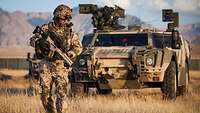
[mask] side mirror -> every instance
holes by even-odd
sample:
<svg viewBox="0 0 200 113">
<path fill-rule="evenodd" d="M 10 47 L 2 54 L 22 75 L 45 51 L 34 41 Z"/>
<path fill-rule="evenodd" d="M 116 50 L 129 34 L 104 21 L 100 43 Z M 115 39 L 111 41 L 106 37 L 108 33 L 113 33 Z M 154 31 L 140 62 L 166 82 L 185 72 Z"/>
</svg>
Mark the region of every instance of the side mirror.
<svg viewBox="0 0 200 113">
<path fill-rule="evenodd" d="M 172 49 L 180 49 L 181 43 L 181 39 L 179 35 L 179 32 L 177 30 L 173 30 L 172 33 Z"/>
</svg>

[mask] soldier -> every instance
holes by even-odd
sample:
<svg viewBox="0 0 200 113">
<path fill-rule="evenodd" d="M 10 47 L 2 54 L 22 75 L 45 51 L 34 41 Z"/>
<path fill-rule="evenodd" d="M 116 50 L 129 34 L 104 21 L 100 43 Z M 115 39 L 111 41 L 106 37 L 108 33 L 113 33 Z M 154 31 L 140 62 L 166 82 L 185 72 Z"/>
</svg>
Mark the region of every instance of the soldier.
<svg viewBox="0 0 200 113">
<path fill-rule="evenodd" d="M 48 24 L 45 24 L 35 30 L 34 35 L 30 40 L 30 45 L 34 47 L 35 49 L 37 59 L 41 59 L 40 68 L 40 77 L 41 97 L 42 103 L 47 113 L 62 113 L 63 107 L 63 100 L 65 99 L 67 91 L 68 77 L 70 71 L 70 67 L 65 64 L 63 59 L 57 53 L 51 54 L 52 52 L 49 44 L 46 40 L 48 35 L 51 39 L 52 39 L 55 45 L 63 52 L 71 58 L 69 59 L 75 59 L 77 55 L 79 55 L 82 51 L 82 45 L 77 34 L 76 33 L 72 31 L 72 23 L 70 22 L 72 11 L 68 6 L 62 4 L 62 5 L 57 6 L 53 13 L 54 17 L 53 18 L 53 22 L 49 22 Z M 53 98 L 52 91 L 52 87 L 54 83 L 55 85 L 55 89 L 56 99 Z M 51 34 L 56 34 L 56 36 Z"/>
</svg>

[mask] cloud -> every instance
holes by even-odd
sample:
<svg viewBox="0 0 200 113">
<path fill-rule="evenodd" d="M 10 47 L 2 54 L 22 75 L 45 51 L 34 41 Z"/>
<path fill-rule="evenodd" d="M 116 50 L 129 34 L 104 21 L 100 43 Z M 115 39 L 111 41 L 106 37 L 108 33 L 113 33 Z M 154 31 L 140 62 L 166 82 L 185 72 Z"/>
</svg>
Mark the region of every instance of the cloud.
<svg viewBox="0 0 200 113">
<path fill-rule="evenodd" d="M 140 4 L 140 6 L 144 7 L 151 10 L 159 10 L 167 8 L 175 9 L 173 10 L 184 13 L 192 14 L 196 15 L 200 15 L 200 0 L 129 0 L 130 3 L 134 5 Z M 138 3 L 136 4 L 134 3 Z"/>
<path fill-rule="evenodd" d="M 167 2 L 164 1 L 166 0 L 97 0 L 96 3 L 98 4 L 112 6 L 117 5 L 127 10 L 132 9 L 137 10 L 137 8 L 144 8 L 144 7 L 148 9 L 148 8 L 151 9 L 156 9 L 156 10 L 160 9 L 164 7 L 168 7 L 169 6 Z"/>
<path fill-rule="evenodd" d="M 148 3 L 150 8 L 151 8 L 159 10 L 165 8 L 169 8 L 170 7 L 169 3 L 165 0 L 149 0 Z"/>
<path fill-rule="evenodd" d="M 130 5 L 130 1 L 132 0 L 98 0 L 98 2 L 103 3 L 105 5 L 112 6 L 117 5 L 121 7 L 127 9 Z"/>
<path fill-rule="evenodd" d="M 200 15 L 200 0 L 175 0 L 174 3 L 174 8 L 181 11 L 194 14 Z"/>
<path fill-rule="evenodd" d="M 179 12 L 192 14 L 196 15 L 200 15 L 200 0 L 96 0 L 97 5 L 98 4 L 111 6 L 118 5 L 127 10 L 137 10 L 138 8 L 143 9 L 145 9 L 153 11 L 161 11 L 162 9 L 169 8 L 174 9 L 174 10 Z M 93 1 L 93 2 L 95 1 L 91 0 L 89 1 Z"/>
</svg>

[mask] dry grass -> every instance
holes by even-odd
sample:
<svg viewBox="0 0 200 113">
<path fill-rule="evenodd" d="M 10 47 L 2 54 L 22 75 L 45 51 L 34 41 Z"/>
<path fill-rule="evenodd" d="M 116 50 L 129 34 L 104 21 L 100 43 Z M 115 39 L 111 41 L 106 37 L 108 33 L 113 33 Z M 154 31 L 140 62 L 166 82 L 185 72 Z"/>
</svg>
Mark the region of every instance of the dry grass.
<svg viewBox="0 0 200 113">
<path fill-rule="evenodd" d="M 191 74 L 190 86 L 190 90 L 189 92 L 186 96 L 178 97 L 176 101 L 166 101 L 162 100 L 159 90 L 149 90 L 151 89 L 145 90 L 147 89 L 132 91 L 118 91 L 111 95 L 103 96 L 101 95 L 89 97 L 84 97 L 68 98 L 68 100 L 66 100 L 66 113 L 200 113 L 200 71 L 192 71 Z M 44 113 L 43 107 L 42 107 L 39 96 L 30 96 L 32 97 L 25 95 L 17 95 L 1 94 L 0 97 L 0 113 Z"/>
<path fill-rule="evenodd" d="M 28 74 L 28 70 L 18 70 L 6 69 L 2 69 L 1 67 L 0 72 L 1 74 L 8 75 L 16 77 L 22 77 Z"/>
<path fill-rule="evenodd" d="M 0 81 L 0 88 L 26 88 L 30 86 L 30 83 L 28 79 L 25 79 L 25 77 L 21 77 L 9 76 L 4 76 L 4 78 L 7 77 L 7 79 L 2 81 Z"/>
<path fill-rule="evenodd" d="M 39 98 L 37 97 L 31 97 L 24 95 L 1 95 L 0 98 L 1 102 L 0 100 L 0 113 L 44 113 L 42 106 L 40 104 Z"/>
</svg>

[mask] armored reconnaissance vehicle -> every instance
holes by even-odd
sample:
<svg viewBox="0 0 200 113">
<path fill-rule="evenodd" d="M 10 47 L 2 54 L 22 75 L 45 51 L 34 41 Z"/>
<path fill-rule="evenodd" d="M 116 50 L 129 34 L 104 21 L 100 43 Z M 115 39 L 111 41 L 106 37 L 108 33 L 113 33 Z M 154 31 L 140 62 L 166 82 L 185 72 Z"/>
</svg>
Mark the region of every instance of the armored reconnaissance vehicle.
<svg viewBox="0 0 200 113">
<path fill-rule="evenodd" d="M 99 93 L 110 93 L 114 89 L 126 89 L 149 88 L 160 88 L 165 97 L 169 99 L 175 99 L 178 94 L 183 94 L 187 91 L 188 87 L 189 73 L 189 64 L 190 56 L 189 45 L 187 41 L 183 39 L 179 32 L 176 28 L 178 27 L 178 13 L 174 12 L 169 9 L 163 10 L 163 22 L 170 22 L 166 31 L 153 31 L 148 29 L 124 30 L 120 30 L 117 28 L 125 28 L 117 23 L 117 19 L 124 16 L 124 10 L 117 6 L 115 8 L 106 6 L 99 9 L 96 5 L 88 4 L 80 4 L 80 14 L 92 14 L 93 25 L 96 29 L 94 33 L 85 35 L 83 39 L 83 44 L 85 48 L 84 52 L 79 56 L 74 64 L 74 67 L 72 75 L 70 79 L 72 83 L 72 90 L 77 89 L 76 86 L 81 86 L 84 92 L 88 92 L 89 88 L 96 88 Z"/>
</svg>

